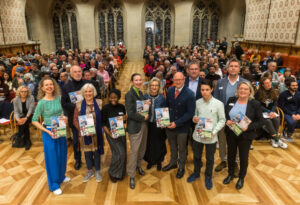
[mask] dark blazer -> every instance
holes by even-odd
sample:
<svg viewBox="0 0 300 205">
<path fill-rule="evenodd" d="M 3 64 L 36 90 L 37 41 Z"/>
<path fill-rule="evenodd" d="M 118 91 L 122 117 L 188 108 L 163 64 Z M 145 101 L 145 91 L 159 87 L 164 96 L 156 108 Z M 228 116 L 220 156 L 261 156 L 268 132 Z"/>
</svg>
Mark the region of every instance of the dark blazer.
<svg viewBox="0 0 300 205">
<path fill-rule="evenodd" d="M 248 101 L 246 111 L 246 115 L 251 121 L 251 122 L 248 127 L 248 129 L 239 136 L 236 136 L 232 130 L 227 126 L 225 128 L 226 135 L 232 137 L 244 138 L 245 139 L 252 140 L 256 138 L 257 136 L 256 130 L 262 127 L 263 123 L 263 118 L 261 108 L 259 101 L 253 99 Z M 225 110 L 226 120 L 230 120 L 229 112 L 237 101 L 237 97 L 230 97 L 225 107 Z"/>
<path fill-rule="evenodd" d="M 145 117 L 138 113 L 136 109 L 136 101 L 141 100 L 145 100 L 143 93 L 140 90 L 139 95 L 139 97 L 133 88 L 132 86 L 129 91 L 126 93 L 125 98 L 125 105 L 128 116 L 127 123 L 127 129 L 129 134 L 134 134 L 138 133 L 141 129 L 141 123 L 145 121 Z"/>
<path fill-rule="evenodd" d="M 196 96 L 196 100 L 200 99 L 202 97 L 201 92 L 201 86 L 203 79 L 199 77 L 198 86 L 197 85 Z M 190 78 L 188 76 L 185 81 L 185 86 L 189 87 L 189 82 Z"/>
<path fill-rule="evenodd" d="M 177 128 L 173 129 L 169 129 L 171 130 L 180 133 L 188 133 L 189 131 L 191 120 L 194 115 L 195 109 L 195 97 L 193 92 L 186 86 L 184 86 L 179 94 L 175 100 L 175 87 L 168 88 L 166 102 L 167 107 L 169 107 L 170 118 L 170 122 L 175 122 Z"/>
<path fill-rule="evenodd" d="M 71 128 L 75 128 L 73 125 L 73 120 L 75 105 L 71 101 L 68 93 L 77 91 L 81 89 L 84 85 L 85 84 L 89 82 L 85 80 L 76 81 L 73 79 L 71 80 L 70 80 L 63 86 L 61 99 L 61 103 L 64 110 L 64 111 L 68 118 L 68 124 Z"/>
</svg>

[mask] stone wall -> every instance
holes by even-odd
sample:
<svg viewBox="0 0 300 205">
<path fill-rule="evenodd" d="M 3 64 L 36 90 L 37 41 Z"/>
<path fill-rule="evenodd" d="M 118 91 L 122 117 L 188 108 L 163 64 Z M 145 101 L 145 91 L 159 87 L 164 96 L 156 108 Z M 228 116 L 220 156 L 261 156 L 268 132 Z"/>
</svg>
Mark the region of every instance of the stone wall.
<svg viewBox="0 0 300 205">
<path fill-rule="evenodd" d="M 131 60 L 138 60 L 142 59 L 143 51 L 145 44 L 145 20 L 144 16 L 146 4 L 146 0 L 124 0 L 122 4 L 124 11 L 123 20 L 124 18 L 124 34 L 125 44 L 128 50 L 128 58 Z M 55 46 L 51 13 L 54 2 L 54 0 L 40 1 L 42 0 L 26 0 L 26 13 L 29 21 L 29 28 L 31 32 L 32 39 L 41 41 L 41 51 L 47 53 L 54 50 Z M 76 8 L 76 13 L 78 29 L 79 45 L 81 49 L 92 49 L 99 46 L 99 34 L 97 17 L 96 16 L 99 3 L 99 0 L 72 0 Z M 173 11 L 173 19 L 171 40 L 172 44 L 179 45 L 188 45 L 192 40 L 192 11 L 194 0 L 168 0 L 169 4 Z M 234 35 L 243 33 L 242 26 L 244 20 L 242 17 L 245 11 L 245 0 L 215 0 L 220 9 L 219 28 L 218 35 L 219 39 L 226 35 L 229 43 L 232 40 Z M 15 1 L 25 1 L 25 0 L 12 0 Z"/>
</svg>

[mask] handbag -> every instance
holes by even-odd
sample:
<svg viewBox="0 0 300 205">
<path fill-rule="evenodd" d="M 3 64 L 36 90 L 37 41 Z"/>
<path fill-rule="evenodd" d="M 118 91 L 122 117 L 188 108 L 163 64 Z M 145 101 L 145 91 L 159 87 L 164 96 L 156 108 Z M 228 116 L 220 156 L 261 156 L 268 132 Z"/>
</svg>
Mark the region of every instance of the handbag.
<svg viewBox="0 0 300 205">
<path fill-rule="evenodd" d="M 12 146 L 12 147 L 17 148 L 21 148 L 25 147 L 25 139 L 24 139 L 25 137 L 23 133 L 18 132 L 16 133 L 11 136 Z"/>
</svg>

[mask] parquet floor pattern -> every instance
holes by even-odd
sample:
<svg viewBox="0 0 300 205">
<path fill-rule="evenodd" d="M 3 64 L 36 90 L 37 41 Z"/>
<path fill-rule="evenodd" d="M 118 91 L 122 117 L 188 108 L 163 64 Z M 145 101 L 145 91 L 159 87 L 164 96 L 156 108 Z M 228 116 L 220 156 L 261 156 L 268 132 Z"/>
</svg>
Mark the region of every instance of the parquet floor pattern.
<svg viewBox="0 0 300 205">
<path fill-rule="evenodd" d="M 93 177 L 88 183 L 83 183 L 82 180 L 86 172 L 85 163 L 78 172 L 73 169 L 74 164 L 72 146 L 68 147 L 67 176 L 71 176 L 71 182 L 62 184 L 63 195 L 56 196 L 48 190 L 47 179 L 44 162 L 43 146 L 37 132 L 33 129 L 33 146 L 28 152 L 23 149 L 11 148 L 11 144 L 7 139 L 12 134 L 7 128 L 5 133 L 0 131 L 0 139 L 6 139 L 1 145 L 0 143 L 0 204 L 80 204 L 135 205 L 182 204 L 186 205 L 199 204 L 300 204 L 300 140 L 290 143 L 287 150 L 277 149 L 272 148 L 268 141 L 254 142 L 254 150 L 250 152 L 249 166 L 244 188 L 238 192 L 234 187 L 237 180 L 226 186 L 221 183 L 227 174 L 227 170 L 217 173 L 213 172 L 213 189 L 209 191 L 205 190 L 204 179 L 204 169 L 201 170 L 201 177 L 193 185 L 186 182 L 187 177 L 193 172 L 192 150 L 189 146 L 188 157 L 185 176 L 181 179 L 176 179 L 176 170 L 165 172 L 158 172 L 155 167 L 146 171 L 146 176 L 136 176 L 137 182 L 135 190 L 129 189 L 127 176 L 123 181 L 116 183 L 111 183 L 107 172 L 110 162 L 111 154 L 108 143 L 105 144 L 105 153 L 101 159 L 101 172 L 103 179 L 101 183 L 97 183 Z M 124 102 L 124 94 L 130 87 L 129 79 L 133 72 L 142 72 L 143 62 L 128 62 L 119 80 L 119 87 L 123 93 L 122 102 Z M 169 160 L 169 151 L 163 164 L 167 164 Z M 219 162 L 217 150 L 215 165 Z M 145 169 L 146 162 L 142 165 Z"/>
</svg>

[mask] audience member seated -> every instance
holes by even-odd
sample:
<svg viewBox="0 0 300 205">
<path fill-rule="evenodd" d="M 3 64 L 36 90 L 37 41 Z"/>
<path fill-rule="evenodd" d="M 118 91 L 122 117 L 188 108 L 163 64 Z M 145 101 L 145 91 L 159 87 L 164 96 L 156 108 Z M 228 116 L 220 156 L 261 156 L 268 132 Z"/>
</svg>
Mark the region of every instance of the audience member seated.
<svg viewBox="0 0 300 205">
<path fill-rule="evenodd" d="M 298 92 L 298 85 L 295 78 L 289 77 L 285 80 L 288 89 L 280 94 L 278 102 L 278 106 L 283 110 L 285 119 L 287 123 L 287 128 L 284 130 L 284 134 L 283 139 L 287 140 L 288 141 L 292 141 L 292 136 L 296 127 L 300 128 L 300 92 Z"/>
<path fill-rule="evenodd" d="M 10 90 L 9 92 L 9 87 L 8 85 L 4 83 L 4 81 L 3 77 L 0 77 L 0 102 L 9 102 L 11 101 Z"/>
<path fill-rule="evenodd" d="M 23 85 L 19 87 L 17 91 L 16 96 L 13 101 L 15 118 L 19 129 L 19 133 L 23 134 L 24 136 L 24 140 L 25 150 L 29 150 L 31 146 L 30 133 L 29 124 L 31 121 L 32 116 L 34 112 L 35 105 L 35 101 L 33 95 L 32 97 L 31 92 L 29 88 Z"/>
<path fill-rule="evenodd" d="M 258 90 L 256 94 L 255 95 L 255 99 L 259 101 L 261 105 L 261 107 L 263 114 L 263 118 L 264 116 L 263 122 L 269 134 L 272 136 L 271 143 L 274 148 L 280 147 L 284 149 L 287 148 L 287 145 L 279 139 L 278 132 L 280 121 L 278 114 L 276 114 L 276 109 L 278 97 L 278 92 L 272 87 L 272 83 L 269 78 L 263 77 L 260 81 L 260 85 Z"/>
<path fill-rule="evenodd" d="M 103 64 L 99 64 L 98 69 L 97 75 L 102 76 L 105 84 L 106 86 L 107 88 L 108 86 L 110 81 L 110 77 L 109 74 L 105 69 L 105 65 Z"/>
</svg>

